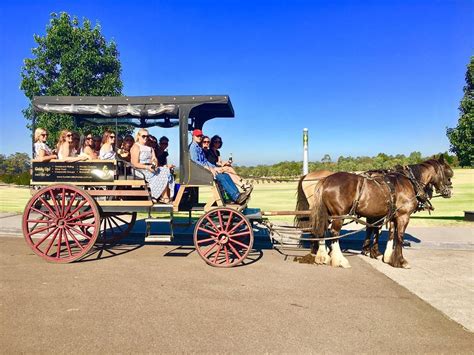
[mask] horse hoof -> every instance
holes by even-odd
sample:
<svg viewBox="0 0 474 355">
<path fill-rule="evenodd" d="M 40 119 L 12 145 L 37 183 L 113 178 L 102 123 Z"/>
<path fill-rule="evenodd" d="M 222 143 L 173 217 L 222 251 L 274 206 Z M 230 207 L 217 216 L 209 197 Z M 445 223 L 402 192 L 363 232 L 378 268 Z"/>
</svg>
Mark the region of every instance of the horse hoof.
<svg viewBox="0 0 474 355">
<path fill-rule="evenodd" d="M 411 268 L 410 264 L 406 261 L 405 260 L 402 264 L 402 268 L 407 269 L 411 269 Z"/>
</svg>

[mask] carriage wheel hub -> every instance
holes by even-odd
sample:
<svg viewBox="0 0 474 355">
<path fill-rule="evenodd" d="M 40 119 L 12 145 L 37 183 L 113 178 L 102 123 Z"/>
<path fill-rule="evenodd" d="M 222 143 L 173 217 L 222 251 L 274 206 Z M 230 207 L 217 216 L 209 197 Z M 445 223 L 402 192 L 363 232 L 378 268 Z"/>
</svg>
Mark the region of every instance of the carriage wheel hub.
<svg viewBox="0 0 474 355">
<path fill-rule="evenodd" d="M 62 228 L 63 227 L 66 225 L 66 221 L 63 219 L 58 219 L 56 223 L 58 227 Z"/>
<path fill-rule="evenodd" d="M 223 233 L 218 236 L 218 240 L 219 244 L 227 244 L 229 240 L 229 238 L 227 234 Z"/>
</svg>

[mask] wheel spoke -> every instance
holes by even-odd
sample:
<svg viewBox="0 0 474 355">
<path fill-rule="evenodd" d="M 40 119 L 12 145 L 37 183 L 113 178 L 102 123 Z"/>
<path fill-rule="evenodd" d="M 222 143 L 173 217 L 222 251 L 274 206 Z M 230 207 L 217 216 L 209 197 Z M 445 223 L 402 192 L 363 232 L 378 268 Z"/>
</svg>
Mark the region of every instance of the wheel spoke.
<svg viewBox="0 0 474 355">
<path fill-rule="evenodd" d="M 111 218 L 113 218 L 117 219 L 123 223 L 125 224 L 129 224 L 130 223 L 117 216 L 111 216 Z"/>
<path fill-rule="evenodd" d="M 229 264 L 229 254 L 228 249 L 226 245 L 224 245 L 224 251 L 226 260 L 226 264 Z"/>
<path fill-rule="evenodd" d="M 212 220 L 208 217 L 210 216 L 206 216 L 206 219 L 211 223 L 211 227 L 217 232 L 219 232 L 219 230 Z"/>
<path fill-rule="evenodd" d="M 68 205 L 64 213 L 64 216 L 66 216 L 69 212 L 71 208 L 74 203 L 75 199 L 77 195 L 77 192 L 74 192 L 74 194 L 70 199 L 68 203 Z"/>
<path fill-rule="evenodd" d="M 53 192 L 55 190 L 49 190 L 49 193 L 52 199 L 53 203 L 53 205 L 56 211 L 56 215 L 62 217 L 62 213 L 60 209 L 56 199 Z"/>
<path fill-rule="evenodd" d="M 59 238 L 57 240 L 57 249 L 56 258 L 59 259 L 61 254 L 61 249 L 62 235 L 62 231 L 60 228 Z"/>
<path fill-rule="evenodd" d="M 67 235 L 66 231 L 63 228 L 61 232 L 64 236 L 64 238 L 68 252 L 68 253 L 71 258 L 72 254 L 71 249 Z"/>
<path fill-rule="evenodd" d="M 210 238 L 199 240 L 196 242 L 199 244 L 205 243 L 211 241 L 216 241 L 216 238 L 210 237 L 212 238 Z"/>
<path fill-rule="evenodd" d="M 219 225 L 222 231 L 223 228 L 223 225 L 222 216 L 220 211 L 217 211 L 219 221 Z"/>
<path fill-rule="evenodd" d="M 94 214 L 93 211 L 88 211 L 90 212 L 87 212 L 83 214 L 76 216 L 67 220 L 67 222 L 71 222 L 76 220 L 79 219 L 83 219 L 81 220 L 87 219 L 89 219 L 84 217 L 92 215 Z"/>
<path fill-rule="evenodd" d="M 217 237 L 218 235 L 218 233 L 213 232 L 202 227 L 199 227 L 198 230 L 202 231 L 209 234 Z"/>
<path fill-rule="evenodd" d="M 76 233 L 81 235 L 90 240 L 91 238 L 91 237 L 85 234 L 81 231 L 79 231 L 75 229 L 71 226 L 69 228 Z"/>
<path fill-rule="evenodd" d="M 245 220 L 244 219 L 240 220 L 240 222 L 239 222 L 227 233 L 232 234 L 232 232 L 238 228 L 238 227 L 244 223 L 245 223 Z"/>
<path fill-rule="evenodd" d="M 123 233 L 123 230 L 121 226 L 119 225 L 118 224 L 115 220 L 114 217 L 110 217 L 110 221 L 109 222 L 112 228 L 113 228 L 111 224 L 113 222 L 118 229 L 119 229 L 120 233 Z"/>
<path fill-rule="evenodd" d="M 35 224 L 41 223 L 45 223 L 52 224 L 56 222 L 50 220 L 46 220 L 42 219 L 44 220 L 27 220 L 28 223 L 37 223 Z"/>
<path fill-rule="evenodd" d="M 204 257 L 208 257 L 207 256 L 218 244 L 219 243 L 214 243 L 214 245 L 207 250 L 203 255 Z"/>
<path fill-rule="evenodd" d="M 229 238 L 230 243 L 234 243 L 241 246 L 242 247 L 246 249 L 250 248 L 249 247 L 249 246 L 245 244 L 231 238 Z"/>
<path fill-rule="evenodd" d="M 69 234 L 75 243 L 76 244 L 77 244 L 82 251 L 84 248 L 80 243 L 75 237 L 69 229 L 70 228 L 65 228 L 66 232 L 69 233 Z"/>
<path fill-rule="evenodd" d="M 58 229 L 54 229 L 52 230 L 37 243 L 33 245 L 37 250 L 39 246 L 53 233 Z"/>
<path fill-rule="evenodd" d="M 47 227 L 42 227 L 37 229 L 33 231 L 29 231 L 31 232 L 29 233 L 30 237 L 35 234 L 39 233 L 52 228 L 55 228 L 55 226 L 45 226 Z"/>
<path fill-rule="evenodd" d="M 59 229 L 56 229 L 56 232 L 48 245 L 48 246 L 45 252 L 44 253 L 45 255 L 49 255 L 48 254 L 52 246 L 53 245 L 59 231 Z"/>
<path fill-rule="evenodd" d="M 81 201 L 75 209 L 69 214 L 72 216 L 79 210 L 89 201 L 86 200 L 82 200 L 84 201 Z"/>
<path fill-rule="evenodd" d="M 219 245 L 218 249 L 214 257 L 214 259 L 213 263 L 216 264 L 218 257 L 222 248 L 222 247 L 223 246 Z"/>
<path fill-rule="evenodd" d="M 31 207 L 31 210 L 41 214 L 42 215 L 50 219 L 54 218 L 55 216 L 44 213 L 44 212 L 33 207 Z"/>
<path fill-rule="evenodd" d="M 231 238 L 243 236 L 250 235 L 250 231 L 245 231 L 247 232 L 244 232 L 233 234 L 230 236 Z"/>
<path fill-rule="evenodd" d="M 46 202 L 43 197 L 39 197 L 39 199 L 43 204 L 50 212 L 52 215 L 53 216 L 57 216 L 54 212 L 49 204 L 49 203 Z"/>
<path fill-rule="evenodd" d="M 240 259 L 242 256 L 230 242 L 229 244 L 228 244 L 230 248 L 234 254 L 237 258 L 238 259 Z"/>
<path fill-rule="evenodd" d="M 227 223 L 225 230 L 226 232 L 228 231 L 231 224 L 231 223 L 233 216 L 233 211 L 230 211 L 230 212 Z"/>
</svg>

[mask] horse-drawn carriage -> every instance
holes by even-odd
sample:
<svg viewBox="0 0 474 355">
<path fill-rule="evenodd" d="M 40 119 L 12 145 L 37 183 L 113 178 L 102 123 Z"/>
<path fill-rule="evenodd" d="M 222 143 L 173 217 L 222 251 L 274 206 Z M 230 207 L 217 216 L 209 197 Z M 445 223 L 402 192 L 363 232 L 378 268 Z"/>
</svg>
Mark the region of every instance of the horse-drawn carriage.
<svg viewBox="0 0 474 355">
<path fill-rule="evenodd" d="M 133 174 L 133 168 L 121 160 L 96 160 L 70 163 L 62 161 L 40 162 L 32 161 L 32 178 L 31 183 L 33 195 L 26 207 L 23 217 L 23 232 L 28 244 L 36 254 L 49 261 L 61 263 L 75 261 L 85 256 L 96 242 L 108 244 L 116 243 L 131 231 L 137 219 L 137 213 L 146 213 L 146 239 L 156 241 L 170 241 L 173 237 L 173 220 L 175 212 L 203 212 L 194 229 L 194 244 L 200 256 L 210 265 L 221 267 L 229 267 L 240 263 L 245 259 L 252 248 L 254 236 L 251 222 L 261 219 L 260 210 L 246 208 L 248 201 L 242 205 L 230 203 L 210 172 L 191 160 L 188 149 L 188 132 L 194 129 L 201 129 L 207 121 L 219 117 L 234 117 L 234 111 L 229 97 L 224 95 L 207 96 L 157 96 L 135 97 L 34 97 L 33 102 L 34 111 L 67 114 L 72 115 L 76 125 L 100 125 L 117 128 L 124 125 L 145 128 L 156 126 L 164 128 L 179 127 L 180 146 L 179 184 L 174 201 L 169 204 L 154 204 L 146 181 Z M 151 235 L 152 224 L 169 222 L 170 234 L 166 236 Z M 199 203 L 199 186 L 211 186 L 211 197 L 207 203 Z"/>
<path fill-rule="evenodd" d="M 188 148 L 189 131 L 201 129 L 207 121 L 219 117 L 234 117 L 234 111 L 229 97 L 224 95 L 211 96 L 84 97 L 35 97 L 33 103 L 34 111 L 67 114 L 72 115 L 77 125 L 101 125 L 118 128 L 123 125 L 144 128 L 156 126 L 164 128 L 179 127 L 180 146 L 179 185 L 173 204 L 154 204 L 147 182 L 133 174 L 133 168 L 119 160 L 102 160 L 70 163 L 62 161 L 32 162 L 32 197 L 27 204 L 23 217 L 23 233 L 28 244 L 36 254 L 49 261 L 61 263 L 74 261 L 86 256 L 96 242 L 107 244 L 116 243 L 131 231 L 137 219 L 137 213 L 146 213 L 146 238 L 169 242 L 173 237 L 174 212 L 202 213 L 194 227 L 193 240 L 197 252 L 210 265 L 220 267 L 232 267 L 244 261 L 253 247 L 255 225 L 267 227 L 272 235 L 288 235 L 293 240 L 319 242 L 316 263 L 330 263 L 334 266 L 349 266 L 342 254 L 338 242 L 344 219 L 362 221 L 360 217 L 367 217 L 368 235 L 379 230 L 382 222 L 390 223 L 390 240 L 396 242 L 393 259 L 391 247 L 387 248 L 385 260 L 395 266 L 408 267 L 401 253 L 404 232 L 410 216 L 418 207 L 420 194 L 435 187 L 445 198 L 450 196 L 452 171 L 442 158 L 430 160 L 411 169 L 412 177 L 402 172 L 378 172 L 369 176 L 343 173 L 319 176 L 315 180 L 325 177 L 323 184 L 312 183 L 308 193 L 302 192 L 305 178 L 311 178 L 312 173 L 300 181 L 298 194 L 305 202 L 294 211 L 263 211 L 247 208 L 248 199 L 244 204 L 236 204 L 229 201 L 210 172 L 191 160 Z M 295 215 L 299 221 L 311 214 L 311 223 L 287 227 L 268 224 L 265 216 L 278 215 Z M 164 222 L 169 223 L 170 236 L 151 236 L 151 225 Z M 212 195 L 207 203 L 199 203 L 199 188 L 203 186 L 211 186 Z M 325 244 L 329 239 L 333 245 L 331 258 Z M 155 216 L 158 212 L 166 214 L 166 218 Z M 325 187 L 329 187 L 331 194 L 325 194 Z M 330 236 L 325 236 L 329 226 Z M 302 237 L 305 232 L 311 236 Z"/>
</svg>

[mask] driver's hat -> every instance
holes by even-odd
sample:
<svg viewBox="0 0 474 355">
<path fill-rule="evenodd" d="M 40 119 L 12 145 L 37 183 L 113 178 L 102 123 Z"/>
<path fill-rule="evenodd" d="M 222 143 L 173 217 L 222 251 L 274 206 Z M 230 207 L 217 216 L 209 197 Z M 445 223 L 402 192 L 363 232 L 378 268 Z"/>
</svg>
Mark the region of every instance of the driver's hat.
<svg viewBox="0 0 474 355">
<path fill-rule="evenodd" d="M 193 136 L 202 136 L 203 134 L 202 130 L 198 129 L 194 129 L 193 132 Z"/>
</svg>

